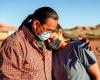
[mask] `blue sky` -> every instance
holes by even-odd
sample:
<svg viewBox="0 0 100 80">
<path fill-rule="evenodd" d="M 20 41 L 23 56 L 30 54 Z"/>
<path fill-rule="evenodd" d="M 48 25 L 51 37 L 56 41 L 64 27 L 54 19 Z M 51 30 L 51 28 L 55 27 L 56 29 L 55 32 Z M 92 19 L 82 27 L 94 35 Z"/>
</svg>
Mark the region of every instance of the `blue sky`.
<svg viewBox="0 0 100 80">
<path fill-rule="evenodd" d="M 47 6 L 52 7 L 58 14 L 60 18 L 59 22 L 62 26 L 64 28 L 71 28 L 75 26 L 84 26 L 82 25 L 87 26 L 94 26 L 98 24 L 100 24 L 100 0 L 0 0 L 0 23 L 4 23 L 12 26 L 18 27 L 26 17 L 30 14 L 34 12 L 34 10 L 35 10 L 40 7 Z"/>
</svg>

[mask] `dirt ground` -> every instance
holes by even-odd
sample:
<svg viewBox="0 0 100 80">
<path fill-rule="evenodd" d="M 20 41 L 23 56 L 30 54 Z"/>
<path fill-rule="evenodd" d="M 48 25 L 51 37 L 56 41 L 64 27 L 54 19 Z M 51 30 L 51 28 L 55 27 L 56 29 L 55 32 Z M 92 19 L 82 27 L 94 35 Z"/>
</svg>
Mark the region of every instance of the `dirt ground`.
<svg viewBox="0 0 100 80">
<path fill-rule="evenodd" d="M 100 40 L 91 40 L 90 43 L 91 41 L 91 46 L 94 53 L 97 59 L 99 66 L 100 69 Z"/>
</svg>

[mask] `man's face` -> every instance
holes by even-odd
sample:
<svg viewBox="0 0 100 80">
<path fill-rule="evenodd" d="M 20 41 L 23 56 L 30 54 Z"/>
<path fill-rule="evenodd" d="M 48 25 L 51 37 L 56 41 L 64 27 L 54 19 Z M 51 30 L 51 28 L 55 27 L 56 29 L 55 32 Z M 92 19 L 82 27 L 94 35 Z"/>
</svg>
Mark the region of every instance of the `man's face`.
<svg viewBox="0 0 100 80">
<path fill-rule="evenodd" d="M 40 22 L 38 23 L 36 33 L 37 31 L 37 35 L 40 35 L 44 32 L 52 32 L 50 33 L 54 32 L 58 24 L 58 20 L 55 20 L 51 18 L 48 18 L 45 24 L 41 25 Z"/>
<path fill-rule="evenodd" d="M 58 20 L 55 20 L 51 18 L 48 18 L 45 24 L 43 25 L 44 31 L 45 33 L 45 31 L 54 32 L 58 24 Z"/>
</svg>

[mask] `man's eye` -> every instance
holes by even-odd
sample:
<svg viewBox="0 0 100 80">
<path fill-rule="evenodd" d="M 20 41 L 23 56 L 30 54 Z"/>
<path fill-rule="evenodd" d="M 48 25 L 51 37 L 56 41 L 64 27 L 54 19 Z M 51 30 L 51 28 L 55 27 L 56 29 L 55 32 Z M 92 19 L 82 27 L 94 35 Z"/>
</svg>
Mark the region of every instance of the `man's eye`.
<svg viewBox="0 0 100 80">
<path fill-rule="evenodd" d="M 51 32 L 55 32 L 55 30 L 47 29 L 47 31 Z"/>
<path fill-rule="evenodd" d="M 52 31 L 45 31 L 48 33 L 52 33 Z"/>
</svg>

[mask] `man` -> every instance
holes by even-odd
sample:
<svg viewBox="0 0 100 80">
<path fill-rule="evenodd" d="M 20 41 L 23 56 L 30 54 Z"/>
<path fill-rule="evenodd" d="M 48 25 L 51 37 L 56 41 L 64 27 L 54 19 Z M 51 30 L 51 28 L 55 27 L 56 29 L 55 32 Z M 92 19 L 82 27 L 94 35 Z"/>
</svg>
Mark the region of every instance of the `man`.
<svg viewBox="0 0 100 80">
<path fill-rule="evenodd" d="M 49 45 L 52 49 L 53 47 L 53 73 L 54 79 L 52 80 L 100 80 L 100 72 L 97 61 L 95 57 L 93 52 L 89 50 L 88 45 L 86 47 L 86 42 L 84 45 L 84 42 L 77 40 L 71 40 L 67 38 L 64 37 L 62 31 L 62 29 L 60 25 L 58 25 L 57 28 L 56 32 L 52 33 L 49 40 Z"/>
<path fill-rule="evenodd" d="M 52 8 L 48 7 L 43 7 L 38 9 L 37 9 L 34 13 L 30 15 L 24 20 L 22 24 L 16 32 L 8 37 L 2 44 L 0 50 L 0 80 L 51 80 L 52 60 L 52 56 L 51 51 L 47 50 L 44 44 L 44 41 L 48 39 L 51 33 L 55 30 L 58 23 L 58 16 L 57 14 Z"/>
</svg>

